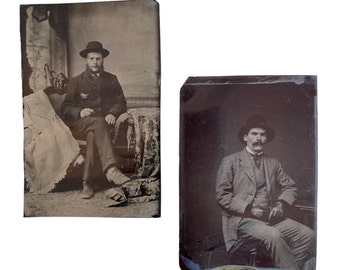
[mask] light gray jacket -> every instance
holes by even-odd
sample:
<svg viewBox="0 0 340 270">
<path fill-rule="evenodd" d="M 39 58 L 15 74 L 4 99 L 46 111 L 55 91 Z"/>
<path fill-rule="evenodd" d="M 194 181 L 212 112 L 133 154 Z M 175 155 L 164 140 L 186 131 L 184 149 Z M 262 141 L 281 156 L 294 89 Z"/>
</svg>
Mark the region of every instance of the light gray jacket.
<svg viewBox="0 0 340 270">
<path fill-rule="evenodd" d="M 224 221 L 223 231 L 226 248 L 228 252 L 237 239 L 237 231 L 240 221 L 244 215 L 247 206 L 252 204 L 256 193 L 256 184 L 255 175 L 250 156 L 245 149 L 228 156 L 223 159 L 220 164 L 217 175 L 216 188 L 216 197 L 218 205 L 221 207 Z M 297 196 L 297 190 L 295 182 L 286 174 L 280 163 L 277 159 L 264 155 L 264 172 L 266 180 L 269 200 L 271 207 L 279 200 L 285 201 L 288 205 L 292 205 L 295 201 Z"/>
</svg>

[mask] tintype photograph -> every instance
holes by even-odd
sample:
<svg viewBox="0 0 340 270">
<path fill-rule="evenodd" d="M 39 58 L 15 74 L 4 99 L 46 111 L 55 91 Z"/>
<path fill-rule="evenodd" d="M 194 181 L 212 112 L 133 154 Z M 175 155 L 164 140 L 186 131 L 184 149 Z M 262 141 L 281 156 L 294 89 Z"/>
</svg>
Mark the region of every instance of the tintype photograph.
<svg viewBox="0 0 340 270">
<path fill-rule="evenodd" d="M 160 50 L 159 7 L 157 1 L 147 0 L 57 4 L 36 4 L 20 6 L 20 24 L 22 67 L 22 87 L 24 127 L 24 217 L 56 216 L 89 217 L 160 217 Z"/>
<path fill-rule="evenodd" d="M 317 76 L 295 76 L 240 76 L 218 77 L 189 77 L 182 87 L 180 95 L 180 235 L 179 258 L 181 269 L 239 269 L 278 269 L 315 270 L 316 258 L 317 209 Z"/>
</svg>

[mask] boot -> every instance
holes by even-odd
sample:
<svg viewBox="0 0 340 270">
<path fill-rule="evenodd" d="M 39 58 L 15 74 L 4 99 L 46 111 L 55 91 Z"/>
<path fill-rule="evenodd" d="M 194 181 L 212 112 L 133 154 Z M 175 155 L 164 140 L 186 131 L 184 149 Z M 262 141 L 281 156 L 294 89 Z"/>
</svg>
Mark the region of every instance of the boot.
<svg viewBox="0 0 340 270">
<path fill-rule="evenodd" d="M 91 199 L 94 195 L 95 194 L 94 190 L 87 181 L 84 180 L 83 183 L 82 198 L 85 199 Z"/>
<path fill-rule="evenodd" d="M 117 185 L 122 185 L 127 182 L 131 180 L 131 179 L 122 173 L 118 168 L 114 167 L 110 167 L 107 171 L 106 176 L 108 181 L 112 182 Z"/>
</svg>

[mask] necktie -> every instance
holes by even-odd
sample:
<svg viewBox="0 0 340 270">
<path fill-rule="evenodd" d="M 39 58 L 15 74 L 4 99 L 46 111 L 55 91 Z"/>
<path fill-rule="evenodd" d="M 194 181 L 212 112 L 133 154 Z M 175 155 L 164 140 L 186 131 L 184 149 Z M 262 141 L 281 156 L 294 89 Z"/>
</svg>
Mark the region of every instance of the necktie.
<svg viewBox="0 0 340 270">
<path fill-rule="evenodd" d="M 94 78 L 96 78 L 100 77 L 100 72 L 93 72 L 92 74 L 91 72 L 91 76 Z"/>
<path fill-rule="evenodd" d="M 262 155 L 253 155 L 253 157 L 255 164 L 258 169 L 260 169 L 261 163 L 261 159 Z"/>
</svg>

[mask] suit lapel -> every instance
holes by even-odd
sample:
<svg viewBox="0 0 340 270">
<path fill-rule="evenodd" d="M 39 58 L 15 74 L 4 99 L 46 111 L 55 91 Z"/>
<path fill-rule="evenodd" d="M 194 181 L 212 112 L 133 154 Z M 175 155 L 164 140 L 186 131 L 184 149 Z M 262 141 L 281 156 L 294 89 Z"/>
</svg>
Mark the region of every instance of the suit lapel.
<svg viewBox="0 0 340 270">
<path fill-rule="evenodd" d="M 256 182 L 254 170 L 248 153 L 247 154 L 246 150 L 244 150 L 240 152 L 239 161 L 240 159 L 240 164 L 244 170 L 247 175 L 254 184 L 256 185 Z"/>
</svg>

